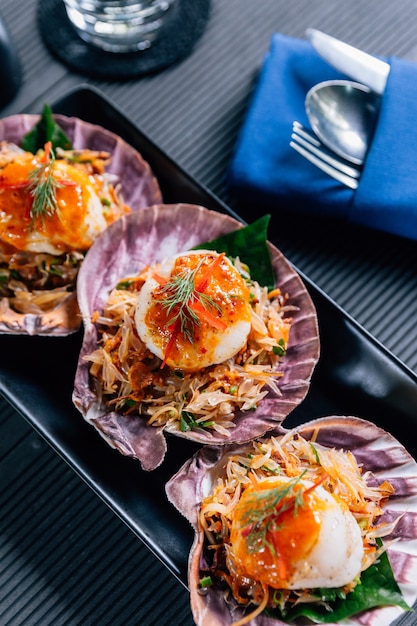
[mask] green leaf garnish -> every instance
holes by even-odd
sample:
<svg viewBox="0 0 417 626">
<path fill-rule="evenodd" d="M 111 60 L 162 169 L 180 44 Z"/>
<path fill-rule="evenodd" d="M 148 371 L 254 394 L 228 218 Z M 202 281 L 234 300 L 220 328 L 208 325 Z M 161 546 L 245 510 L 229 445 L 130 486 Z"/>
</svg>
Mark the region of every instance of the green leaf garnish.
<svg viewBox="0 0 417 626">
<path fill-rule="evenodd" d="M 72 148 L 72 143 L 63 130 L 55 121 L 53 117 L 52 111 L 49 105 L 45 104 L 40 118 L 38 122 L 22 139 L 20 144 L 23 149 L 34 154 L 39 150 L 43 148 L 46 143 L 50 140 L 53 149 L 62 148 L 67 150 Z"/>
<path fill-rule="evenodd" d="M 267 243 L 267 229 L 270 219 L 270 215 L 265 215 L 256 221 L 242 228 L 205 243 L 200 244 L 193 249 L 210 249 L 219 252 L 224 252 L 228 257 L 233 258 L 238 257 L 250 268 L 251 278 L 260 284 L 266 286 L 270 289 L 275 288 L 275 279 L 269 251 Z"/>
<path fill-rule="evenodd" d="M 326 589 L 316 590 L 316 595 L 325 600 L 330 607 L 330 611 L 324 607 L 313 603 L 300 604 L 286 612 L 279 609 L 265 611 L 268 615 L 291 622 L 300 617 L 305 617 L 316 623 L 335 623 L 364 611 L 383 606 L 396 605 L 407 611 L 413 610 L 405 601 L 398 585 L 395 580 L 387 553 L 383 552 L 375 563 L 362 573 L 360 583 L 349 593 L 345 595 L 341 589 Z M 381 541 L 377 540 L 378 546 L 382 545 Z"/>
</svg>

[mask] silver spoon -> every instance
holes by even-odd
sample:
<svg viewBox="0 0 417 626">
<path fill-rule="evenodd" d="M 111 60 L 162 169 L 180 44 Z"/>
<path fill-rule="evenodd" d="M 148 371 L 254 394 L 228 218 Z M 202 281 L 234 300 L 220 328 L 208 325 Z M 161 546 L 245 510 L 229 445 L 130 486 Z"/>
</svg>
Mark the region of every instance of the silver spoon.
<svg viewBox="0 0 417 626">
<path fill-rule="evenodd" d="M 347 80 L 332 80 L 322 82 L 310 89 L 305 100 L 306 111 L 311 127 L 324 144 L 340 156 L 353 163 L 359 165 L 363 163 L 374 132 L 380 101 L 380 97 L 364 85 Z"/>
</svg>

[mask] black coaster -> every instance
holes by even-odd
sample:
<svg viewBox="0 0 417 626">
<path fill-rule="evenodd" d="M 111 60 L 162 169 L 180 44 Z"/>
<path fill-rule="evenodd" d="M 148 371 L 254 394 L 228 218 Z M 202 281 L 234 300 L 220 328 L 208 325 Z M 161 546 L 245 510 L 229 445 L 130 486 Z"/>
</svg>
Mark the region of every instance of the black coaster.
<svg viewBox="0 0 417 626">
<path fill-rule="evenodd" d="M 113 53 L 101 50 L 83 41 L 77 34 L 67 16 L 63 0 L 40 0 L 38 4 L 38 24 L 42 38 L 52 54 L 71 69 L 94 78 L 123 80 L 158 71 L 180 60 L 189 54 L 204 31 L 210 12 L 210 0 L 180 0 L 175 15 L 166 27 L 164 36 L 146 50 L 130 53 Z"/>
</svg>

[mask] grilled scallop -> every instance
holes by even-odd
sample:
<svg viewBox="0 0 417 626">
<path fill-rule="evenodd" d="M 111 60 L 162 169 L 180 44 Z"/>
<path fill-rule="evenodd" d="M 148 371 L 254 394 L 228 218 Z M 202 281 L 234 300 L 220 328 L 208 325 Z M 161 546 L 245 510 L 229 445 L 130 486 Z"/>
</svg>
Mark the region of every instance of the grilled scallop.
<svg viewBox="0 0 417 626">
<path fill-rule="evenodd" d="M 139 459 L 145 470 L 153 470 L 162 463 L 166 450 L 165 434 L 170 434 L 204 444 L 249 440 L 275 427 L 301 402 L 308 390 L 311 376 L 319 355 L 319 340 L 315 308 L 300 277 L 276 248 L 270 245 L 271 258 L 277 286 L 288 298 L 291 308 L 291 326 L 285 355 L 278 361 L 279 377 L 275 386 L 267 387 L 256 406 L 251 402 L 241 410 L 232 394 L 233 380 L 215 396 L 222 401 L 212 409 L 228 412 L 228 430 L 195 424 L 182 426 L 181 419 L 186 420 L 189 416 L 187 412 L 179 420 L 176 406 L 163 425 L 144 412 L 151 404 L 153 411 L 165 395 L 183 384 L 189 385 L 186 394 L 198 396 L 187 400 L 196 412 L 205 398 L 205 392 L 197 393 L 197 378 L 202 375 L 198 368 L 200 356 L 205 376 L 216 384 L 218 372 L 213 372 L 203 359 L 208 355 L 212 364 L 222 358 L 233 361 L 235 352 L 241 353 L 248 329 L 247 291 L 239 277 L 230 295 L 239 298 L 241 307 L 223 353 L 216 352 L 215 346 L 220 344 L 222 332 L 214 327 L 220 323 L 228 326 L 225 320 L 233 310 L 223 306 L 224 294 L 216 289 L 223 284 L 224 273 L 235 273 L 223 257 L 214 277 L 212 298 L 214 306 L 208 304 L 203 316 L 212 318 L 208 324 L 202 323 L 199 308 L 197 323 L 186 329 L 193 335 L 188 339 L 155 303 L 160 285 L 166 281 L 167 294 L 171 294 L 176 282 L 171 277 L 174 259 L 186 265 L 205 258 L 201 251 L 193 257 L 188 252 L 197 246 L 243 227 L 235 219 L 200 206 L 179 204 L 175 205 L 158 205 L 123 217 L 107 229 L 90 248 L 79 275 L 78 296 L 84 323 L 84 338 L 77 370 L 73 398 L 75 404 L 87 421 L 94 425 L 108 442 L 123 454 Z M 133 298 L 136 315 L 124 317 L 117 340 L 109 337 L 107 345 L 111 353 L 105 369 L 95 361 L 97 353 L 106 342 L 101 330 L 107 321 L 101 316 L 111 294 L 122 278 L 130 276 L 136 282 L 147 285 L 139 302 Z M 140 361 L 130 372 L 126 383 L 125 350 L 130 336 Z M 106 402 L 106 394 L 113 390 L 113 375 L 121 362 L 123 371 L 114 378 L 114 386 L 121 388 L 121 397 Z M 133 295 L 128 290 L 116 293 L 122 303 Z M 217 255 L 210 252 L 207 261 L 207 267 L 214 263 Z M 94 380 L 96 367 L 105 374 Z M 207 352 L 199 356 L 195 350 L 198 345 Z M 134 336 L 135 324 L 143 341 Z M 131 394 L 123 407 L 125 392 Z M 255 365 L 248 364 L 247 369 L 261 369 Z M 205 336 L 199 345 L 199 332 Z M 182 360 L 187 349 L 188 355 Z"/>
<path fill-rule="evenodd" d="M 74 151 L 54 155 L 48 146 L 34 155 L 18 148 L 21 138 L 38 122 L 38 115 L 15 115 L 0 121 L 0 332 L 10 334 L 66 335 L 76 331 L 81 325 L 75 290 L 76 277 L 86 251 L 97 237 L 113 222 L 126 213 L 160 201 L 161 196 L 158 184 L 148 165 L 135 150 L 111 132 L 75 118 L 55 117 L 58 123 L 73 143 Z"/>
</svg>

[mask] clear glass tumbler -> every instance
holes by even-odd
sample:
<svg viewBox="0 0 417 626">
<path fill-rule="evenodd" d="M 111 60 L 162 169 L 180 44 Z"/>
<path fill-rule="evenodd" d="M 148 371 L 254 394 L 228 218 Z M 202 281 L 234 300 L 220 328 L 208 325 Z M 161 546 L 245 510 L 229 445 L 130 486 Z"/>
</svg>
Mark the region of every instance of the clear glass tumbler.
<svg viewBox="0 0 417 626">
<path fill-rule="evenodd" d="M 161 35 L 163 28 L 172 17 L 176 4 L 179 0 L 63 0 L 65 5 L 68 17 L 80 37 L 87 42 L 105 50 L 113 52 L 127 52 L 144 50 L 150 47 Z"/>
</svg>

